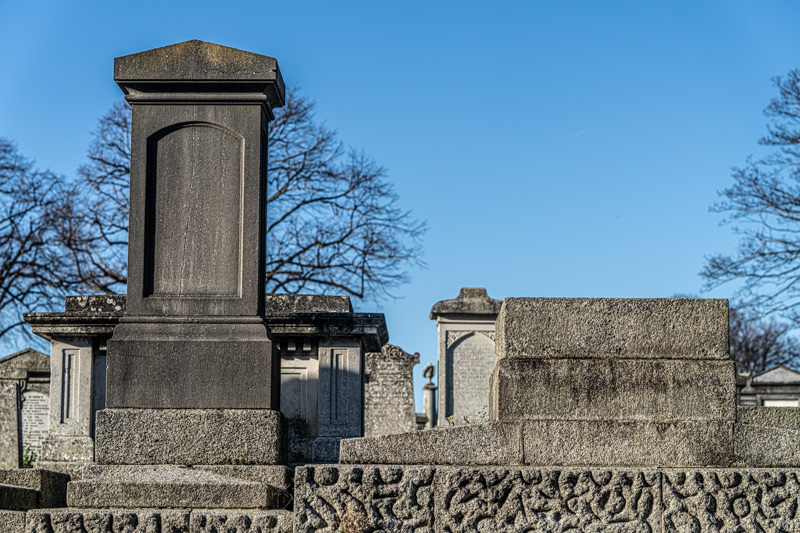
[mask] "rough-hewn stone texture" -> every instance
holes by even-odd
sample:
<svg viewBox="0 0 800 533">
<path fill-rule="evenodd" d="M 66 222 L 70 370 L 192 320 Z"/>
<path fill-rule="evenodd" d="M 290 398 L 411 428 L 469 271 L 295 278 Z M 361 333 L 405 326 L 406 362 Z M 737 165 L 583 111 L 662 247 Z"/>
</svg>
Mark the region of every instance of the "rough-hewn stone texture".
<svg viewBox="0 0 800 533">
<path fill-rule="evenodd" d="M 36 469 L 0 469 L 0 484 L 11 485 L 31 489 L 37 491 L 37 497 L 35 507 L 57 507 L 66 505 L 66 489 L 69 478 L 65 473 Z"/>
<path fill-rule="evenodd" d="M 745 424 L 782 428 L 800 431 L 800 407 L 763 407 L 737 406 L 737 422 Z"/>
<path fill-rule="evenodd" d="M 341 440 L 340 462 L 352 464 L 378 464 L 481 465 L 521 464 L 523 455 L 522 450 L 521 428 L 519 423 L 489 423 L 477 425 L 470 425 L 364 438 Z"/>
<path fill-rule="evenodd" d="M 293 533 L 293 513 L 289 511 L 276 510 L 264 511 L 231 511 L 193 510 L 190 516 L 190 533 Z"/>
<path fill-rule="evenodd" d="M 298 467 L 295 474 L 294 533 L 317 531 L 332 533 L 339 531 L 412 532 L 434 532 L 434 491 L 433 482 L 434 468 L 409 466 L 330 466 Z"/>
<path fill-rule="evenodd" d="M 285 422 L 280 412 L 271 410 L 184 409 L 180 410 L 118 409 L 107 409 L 97 413 L 96 460 L 98 464 L 158 465 L 163 464 L 194 465 L 239 464 L 285 464 Z"/>
<path fill-rule="evenodd" d="M 800 467 L 800 431 L 781 428 L 761 426 L 746 424 L 736 424 L 734 432 L 734 445 L 732 461 L 738 466 L 755 467 L 774 467 L 785 466 Z"/>
<path fill-rule="evenodd" d="M 7 533 L 25 533 L 25 525 L 26 513 L 23 511 L 16 511 L 0 510 L 0 531 Z"/>
<path fill-rule="evenodd" d="M 288 493 L 262 481 L 225 475 L 204 469 L 164 465 L 152 466 L 116 466 L 87 466 L 82 480 L 70 483 L 68 489 L 68 503 L 69 507 L 144 508 L 170 508 L 273 509 L 285 506 L 289 500 Z"/>
<path fill-rule="evenodd" d="M 657 359 L 637 360 L 613 359 L 534 359 L 509 358 L 498 360 L 491 381 L 491 419 L 503 421 L 531 419 L 652 420 L 735 420 L 735 370 L 732 361 L 700 361 Z"/>
<path fill-rule="evenodd" d="M 19 387 L 17 380 L 0 380 L 0 468 L 17 468 L 21 466 L 19 414 L 18 409 L 19 403 L 18 399 Z"/>
<path fill-rule="evenodd" d="M 36 507 L 37 497 L 38 495 L 36 490 L 28 488 L 4 484 L 0 484 L 0 509 L 17 511 L 30 509 Z"/>
<path fill-rule="evenodd" d="M 694 471 L 676 471 L 668 470 L 663 473 L 663 533 L 704 532 L 788 532 L 800 531 L 800 484 L 798 480 L 798 471 L 774 470 L 703 470 Z"/>
<path fill-rule="evenodd" d="M 364 413 L 364 436 L 371 436 L 406 432 L 416 430 L 416 419 L 413 382 L 413 368 L 419 361 L 419 354 L 410 355 L 397 346 L 386 344 L 379 353 L 373 352 L 365 354 Z"/>
<path fill-rule="evenodd" d="M 627 358 L 728 359 L 728 301 L 720 299 L 603 299 L 589 298 L 506 298 L 496 321 L 497 357 L 578 358 Z"/>
</svg>

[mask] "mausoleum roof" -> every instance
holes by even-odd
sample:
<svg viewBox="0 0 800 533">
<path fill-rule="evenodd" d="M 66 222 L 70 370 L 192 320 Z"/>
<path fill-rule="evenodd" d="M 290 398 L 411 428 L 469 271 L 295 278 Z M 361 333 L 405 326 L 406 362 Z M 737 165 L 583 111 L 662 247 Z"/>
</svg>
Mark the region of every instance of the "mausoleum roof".
<svg viewBox="0 0 800 533">
<path fill-rule="evenodd" d="M 496 316 L 499 312 L 503 301 L 493 299 L 489 297 L 485 288 L 461 288 L 457 298 L 437 302 L 432 308 L 430 315 L 430 319 L 434 319 L 438 316 L 452 314 L 487 315 L 492 315 Z"/>
</svg>

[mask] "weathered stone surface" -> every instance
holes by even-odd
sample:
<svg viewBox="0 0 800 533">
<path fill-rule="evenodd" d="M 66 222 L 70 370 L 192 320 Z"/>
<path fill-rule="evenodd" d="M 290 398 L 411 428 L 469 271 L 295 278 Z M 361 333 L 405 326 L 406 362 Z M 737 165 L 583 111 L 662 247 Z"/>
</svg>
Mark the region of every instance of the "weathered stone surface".
<svg viewBox="0 0 800 533">
<path fill-rule="evenodd" d="M 25 533 L 25 521 L 26 513 L 23 511 L 16 511 L 0 510 L 0 531 L 7 533 Z"/>
<path fill-rule="evenodd" d="M 533 419 L 652 420 L 664 421 L 677 420 L 723 420 L 734 421 L 736 415 L 735 400 L 735 370 L 732 361 L 706 361 L 655 359 L 638 360 L 588 359 L 534 359 L 506 358 L 497 361 L 491 380 L 491 392 L 490 419 L 503 421 Z"/>
<path fill-rule="evenodd" d="M 126 295 L 114 295 L 89 295 L 69 296 L 65 297 L 65 313 L 68 314 L 76 313 L 92 315 L 101 313 L 108 314 L 120 315 L 124 314 L 126 306 Z"/>
<path fill-rule="evenodd" d="M 737 406 L 737 422 L 747 424 L 789 429 L 800 431 L 800 407 L 749 407 Z"/>
<path fill-rule="evenodd" d="M 0 509 L 17 511 L 30 509 L 36 507 L 38 496 L 37 490 L 13 485 L 0 484 Z"/>
<path fill-rule="evenodd" d="M 599 420 L 577 421 L 541 420 L 522 422 L 524 464 L 535 465 L 596 466 L 656 466 L 675 467 L 698 466 L 726 466 L 730 464 L 732 445 L 732 422 L 706 421 L 659 422 L 639 421 L 605 421 Z"/>
<path fill-rule="evenodd" d="M 260 409 L 276 409 L 279 402 L 277 387 L 270 387 L 274 372 L 279 362 L 273 353 L 273 347 L 263 320 L 256 317 L 234 317 L 222 319 L 191 317 L 174 321 L 163 321 L 123 317 L 108 345 L 106 406 L 110 408 L 168 408 L 181 409 L 204 408 L 233 409 L 237 408 Z"/>
<path fill-rule="evenodd" d="M 496 321 L 497 357 L 576 358 L 629 358 L 728 359 L 728 301 L 720 299 L 603 299 L 589 298 L 506 298 Z"/>
<path fill-rule="evenodd" d="M 289 511 L 277 510 L 261 511 L 255 510 L 235 511 L 193 510 L 190 517 L 190 533 L 293 533 L 293 513 Z"/>
<path fill-rule="evenodd" d="M 366 378 L 364 385 L 364 436 L 371 436 L 406 432 L 416 430 L 416 417 L 414 400 L 413 373 L 414 366 L 419 363 L 419 353 L 412 355 L 394 345 L 386 344 L 379 353 L 374 352 L 365 354 L 364 361 Z"/>
<path fill-rule="evenodd" d="M 332 465 L 298 467 L 295 476 L 295 505 L 294 533 L 317 531 L 332 533 L 339 531 L 412 532 L 434 532 L 434 503 L 433 484 L 434 468 L 409 466 L 353 466 Z"/>
<path fill-rule="evenodd" d="M 190 510 L 164 510 L 142 509 L 131 510 L 65 509 L 47 509 L 27 512 L 25 533 L 190 533 L 189 522 Z"/>
<path fill-rule="evenodd" d="M 285 464 L 285 422 L 280 412 L 271 410 L 184 409 L 178 410 L 160 409 L 106 409 L 97 413 L 96 438 L 96 460 L 98 464 L 156 465 L 161 464 L 196 465 L 237 464 Z"/>
<path fill-rule="evenodd" d="M 521 433 L 519 423 L 488 423 L 389 435 L 341 440 L 340 462 L 347 464 L 388 464 L 481 465 L 520 464 L 522 460 Z"/>
<path fill-rule="evenodd" d="M 174 508 L 178 507 L 199 508 L 245 509 L 249 508 L 268 509 L 284 507 L 289 501 L 288 493 L 262 482 L 222 475 L 208 470 L 167 465 L 149 466 L 115 466 L 86 466 L 82 480 L 70 483 L 68 489 L 68 506 L 73 507 L 140 508 Z"/>
<path fill-rule="evenodd" d="M 279 315 L 295 313 L 352 313 L 353 309 L 349 297 L 345 296 L 315 295 L 291 294 L 267 294 L 265 307 L 267 316 L 274 314 Z"/>
<path fill-rule="evenodd" d="M 736 424 L 734 431 L 734 449 L 733 449 L 735 464 L 748 467 L 770 467 L 789 466 L 796 467 L 800 466 L 800 431 L 781 428 L 761 426 L 746 424 Z"/>
<path fill-rule="evenodd" d="M 778 532 L 800 531 L 800 484 L 797 470 L 734 470 L 663 471 L 663 532 Z"/>
<path fill-rule="evenodd" d="M 0 469 L 0 484 L 23 487 L 37 491 L 37 498 L 35 507 L 57 507 L 66 505 L 66 492 L 69 476 L 63 473 L 39 469 Z"/>
<path fill-rule="evenodd" d="M 0 468 L 17 468 L 21 466 L 21 456 L 19 446 L 20 439 L 18 419 L 19 393 L 19 385 L 17 380 L 0 380 Z"/>
<path fill-rule="evenodd" d="M 458 297 L 454 299 L 444 300 L 438 302 L 432 307 L 429 318 L 433 319 L 441 315 L 448 315 L 452 314 L 461 315 L 487 315 L 496 316 L 500 310 L 502 303 L 501 301 L 490 298 L 485 288 L 469 288 L 465 287 L 460 289 Z"/>
<path fill-rule="evenodd" d="M 533 468 L 482 468 L 478 469 L 437 467 L 434 479 L 435 521 L 436 532 L 475 531 L 509 532 L 532 531 L 554 533 L 581 531 L 660 531 L 661 474 L 656 470 L 620 470 Z"/>
</svg>

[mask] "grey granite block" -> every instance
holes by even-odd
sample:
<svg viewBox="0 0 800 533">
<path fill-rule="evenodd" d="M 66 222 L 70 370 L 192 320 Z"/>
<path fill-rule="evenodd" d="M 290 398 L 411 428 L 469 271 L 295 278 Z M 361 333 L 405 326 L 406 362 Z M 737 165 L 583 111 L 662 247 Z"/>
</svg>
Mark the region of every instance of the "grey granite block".
<svg viewBox="0 0 800 533">
<path fill-rule="evenodd" d="M 722 470 L 665 470 L 663 476 L 663 533 L 698 532 L 791 532 L 800 531 L 800 484 L 797 470 L 726 469 Z"/>
<path fill-rule="evenodd" d="M 331 533 L 340 531 L 409 532 L 434 532 L 434 468 L 411 466 L 370 466 L 326 465 L 297 467 L 295 478 L 295 502 L 294 533 L 302 533 L 316 531 Z"/>
<path fill-rule="evenodd" d="M 36 468 L 38 469 L 0 469 L 0 484 L 19 486 L 37 491 L 38 496 L 35 507 L 57 507 L 66 505 L 66 487 L 70 478 L 67 474 Z"/>
<path fill-rule="evenodd" d="M 720 299 L 608 299 L 586 298 L 506 298 L 496 321 L 496 353 L 498 358 L 517 357 L 564 358 L 569 357 L 628 358 L 728 359 L 729 328 L 728 323 L 728 301 Z"/>
<path fill-rule="evenodd" d="M 800 431 L 787 429 L 746 424 L 736 424 L 734 431 L 734 448 L 735 464 L 747 467 L 776 467 L 783 466 L 800 467 Z"/>
<path fill-rule="evenodd" d="M 37 507 L 38 492 L 33 489 L 11 485 L 0 484 L 0 510 L 4 510 L 21 511 Z"/>
<path fill-rule="evenodd" d="M 269 509 L 285 507 L 289 500 L 288 492 L 262 482 L 227 476 L 202 469 L 167 465 L 151 466 L 124 466 L 86 467 L 83 480 L 70 483 L 68 489 L 68 505 L 72 507 L 141 508 L 165 508 L 186 507 L 191 508 L 250 509 Z"/>
<path fill-rule="evenodd" d="M 671 466 L 675 467 L 696 466 L 729 466 L 731 459 L 733 423 L 709 421 L 657 422 L 633 421 L 574 421 L 543 420 L 523 422 L 523 434 L 524 463 L 531 465 L 598 466 Z"/>
<path fill-rule="evenodd" d="M 293 515 L 292 511 L 272 510 L 263 511 L 255 510 L 240 511 L 198 510 L 193 510 L 190 517 L 190 533 L 292 533 L 293 527 Z"/>
<path fill-rule="evenodd" d="M 365 438 L 347 439 L 341 441 L 340 462 L 352 464 L 385 464 L 476 465 L 521 464 L 522 455 L 520 425 L 516 423 L 488 423 Z"/>
<path fill-rule="evenodd" d="M 25 533 L 25 525 L 26 513 L 23 511 L 18 511 L 0 510 L 0 531 L 7 533 Z"/>
<path fill-rule="evenodd" d="M 285 442 L 285 422 L 281 413 L 273 410 L 215 409 L 105 409 L 97 413 L 96 438 L 96 460 L 98 464 L 139 464 L 143 465 L 170 464 L 188 465 L 241 464 L 285 464 L 286 451 Z"/>
<path fill-rule="evenodd" d="M 498 467 L 471 468 L 441 467 L 436 470 L 434 481 L 435 523 L 437 532 L 476 531 L 508 532 L 531 531 L 554 533 L 581 531 L 612 531 L 627 532 L 660 530 L 661 506 L 661 475 L 657 470 L 581 469 Z"/>
<path fill-rule="evenodd" d="M 189 533 L 190 510 L 118 509 L 109 510 L 87 509 L 47 509 L 27 512 L 25 533 Z"/>
<path fill-rule="evenodd" d="M 737 422 L 747 424 L 796 430 L 800 431 L 800 407 L 763 407 L 737 406 Z"/>
<path fill-rule="evenodd" d="M 655 359 L 638 360 L 628 359 L 533 359 L 507 358 L 498 360 L 490 381 L 490 419 L 503 421 L 533 419 L 652 420 L 727 420 L 733 422 L 736 416 L 735 399 L 735 370 L 732 361 L 710 361 Z"/>
</svg>

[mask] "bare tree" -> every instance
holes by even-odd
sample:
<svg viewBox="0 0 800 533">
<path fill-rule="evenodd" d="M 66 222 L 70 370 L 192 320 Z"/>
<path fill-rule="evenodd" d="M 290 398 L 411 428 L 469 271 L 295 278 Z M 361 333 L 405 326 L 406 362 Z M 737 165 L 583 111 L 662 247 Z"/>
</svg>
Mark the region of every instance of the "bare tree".
<svg viewBox="0 0 800 533">
<path fill-rule="evenodd" d="M 23 331 L 22 313 L 41 308 L 49 308 L 62 297 L 66 288 L 74 280 L 67 275 L 69 263 L 58 245 L 57 237 L 63 205 L 70 202 L 69 191 L 63 185 L 62 179 L 49 172 L 41 172 L 34 169 L 32 163 L 20 154 L 13 143 L 0 137 L 0 337 L 6 338 L 9 333 Z"/>
<path fill-rule="evenodd" d="M 779 94 L 770 103 L 764 113 L 770 118 L 766 135 L 759 140 L 760 144 L 775 148 L 769 155 L 760 159 L 749 158 L 745 166 L 733 170 L 734 184 L 720 193 L 723 200 L 711 207 L 713 211 L 727 213 L 726 220 L 741 237 L 737 251 L 732 255 L 717 255 L 709 257 L 702 274 L 706 279 L 706 288 L 712 288 L 724 283 L 738 280 L 743 284 L 736 292 L 743 306 L 761 310 L 763 314 L 778 312 L 796 322 L 800 322 L 800 70 L 796 69 L 773 80 Z"/>
<path fill-rule="evenodd" d="M 738 372 L 752 375 L 777 365 L 793 366 L 800 362 L 800 344 L 790 333 L 791 325 L 772 319 L 759 318 L 753 312 L 746 309 L 730 308 L 730 351 Z"/>
<path fill-rule="evenodd" d="M 269 127 L 268 181 L 267 288 L 269 292 L 345 294 L 358 297 L 378 297 L 390 294 L 390 290 L 407 281 L 407 268 L 421 264 L 421 239 L 426 227 L 399 207 L 399 200 L 392 185 L 386 180 L 386 171 L 363 153 L 346 150 L 334 131 L 316 123 L 313 103 L 291 90 L 284 107 L 276 110 L 276 117 Z M 89 151 L 89 162 L 80 168 L 81 211 L 75 213 L 62 240 L 72 252 L 77 275 L 88 290 L 103 292 L 119 292 L 126 284 L 126 268 L 130 159 L 130 108 L 121 101 L 102 118 Z"/>
</svg>

